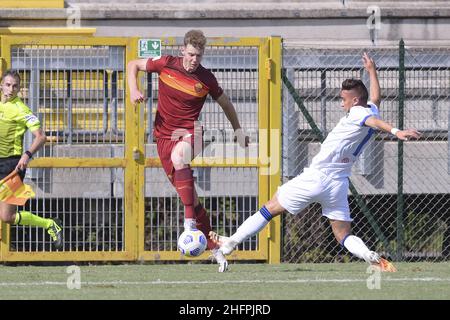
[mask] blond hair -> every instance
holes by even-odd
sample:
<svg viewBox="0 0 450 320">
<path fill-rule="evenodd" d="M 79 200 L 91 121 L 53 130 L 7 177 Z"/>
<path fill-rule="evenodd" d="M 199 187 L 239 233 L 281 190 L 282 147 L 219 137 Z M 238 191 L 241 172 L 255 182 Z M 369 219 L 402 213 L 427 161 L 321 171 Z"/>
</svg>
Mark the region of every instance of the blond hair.
<svg viewBox="0 0 450 320">
<path fill-rule="evenodd" d="M 197 49 L 204 50 L 206 43 L 206 38 L 201 30 L 190 30 L 185 34 L 184 41 L 184 45 L 186 46 L 189 44 L 193 46 L 193 47 Z"/>
</svg>

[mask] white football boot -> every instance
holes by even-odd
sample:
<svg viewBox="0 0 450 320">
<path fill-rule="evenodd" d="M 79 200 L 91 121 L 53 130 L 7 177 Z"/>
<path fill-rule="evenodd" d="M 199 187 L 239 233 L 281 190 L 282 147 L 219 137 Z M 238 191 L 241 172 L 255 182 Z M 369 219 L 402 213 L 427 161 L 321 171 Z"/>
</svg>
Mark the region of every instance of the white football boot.
<svg viewBox="0 0 450 320">
<path fill-rule="evenodd" d="M 370 264 L 374 264 L 375 265 L 379 264 L 381 258 L 379 254 L 378 253 L 373 251 L 369 251 L 367 255 L 364 258 L 364 260 Z"/>
<path fill-rule="evenodd" d="M 395 266 L 390 262 L 387 260 L 383 258 L 377 253 L 373 251 L 370 251 L 365 258 L 366 261 L 370 264 L 377 267 L 383 272 L 396 272 L 397 270 Z"/>
<path fill-rule="evenodd" d="M 225 272 L 229 270 L 229 266 L 227 261 L 222 252 L 217 248 L 211 250 L 212 253 L 214 258 L 218 264 L 219 266 L 218 272 L 221 273 Z"/>
</svg>

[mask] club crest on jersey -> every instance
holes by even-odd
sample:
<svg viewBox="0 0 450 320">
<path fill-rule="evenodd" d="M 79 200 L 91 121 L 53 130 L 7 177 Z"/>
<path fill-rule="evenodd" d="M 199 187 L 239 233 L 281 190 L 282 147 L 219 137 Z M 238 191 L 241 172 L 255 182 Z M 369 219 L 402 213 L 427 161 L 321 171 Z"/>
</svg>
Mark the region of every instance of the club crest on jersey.
<svg viewBox="0 0 450 320">
<path fill-rule="evenodd" d="M 201 93 L 202 89 L 203 89 L 203 85 L 200 83 L 196 83 L 194 86 L 194 88 L 196 92 L 197 93 Z"/>
<path fill-rule="evenodd" d="M 347 158 L 343 158 L 342 161 L 342 163 L 349 163 L 350 162 L 349 158 L 345 157 Z"/>
</svg>

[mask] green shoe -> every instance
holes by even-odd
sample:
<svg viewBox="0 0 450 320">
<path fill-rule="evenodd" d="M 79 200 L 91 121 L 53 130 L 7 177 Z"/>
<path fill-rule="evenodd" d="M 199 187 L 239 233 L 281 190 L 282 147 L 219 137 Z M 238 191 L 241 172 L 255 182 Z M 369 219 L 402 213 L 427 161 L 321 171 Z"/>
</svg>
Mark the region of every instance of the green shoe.
<svg viewBox="0 0 450 320">
<path fill-rule="evenodd" d="M 50 236 L 53 242 L 54 247 L 57 249 L 61 249 L 63 244 L 62 233 L 62 223 L 60 219 L 56 217 L 53 221 L 52 225 L 48 228 L 47 227 L 47 232 Z"/>
</svg>

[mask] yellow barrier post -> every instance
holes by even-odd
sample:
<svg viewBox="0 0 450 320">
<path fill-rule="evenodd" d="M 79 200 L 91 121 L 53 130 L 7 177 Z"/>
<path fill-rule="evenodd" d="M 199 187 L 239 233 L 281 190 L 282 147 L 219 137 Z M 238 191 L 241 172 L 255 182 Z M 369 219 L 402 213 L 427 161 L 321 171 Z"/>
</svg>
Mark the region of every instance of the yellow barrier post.
<svg viewBox="0 0 450 320">
<path fill-rule="evenodd" d="M 269 172 L 270 170 L 268 160 L 270 157 L 269 150 L 270 144 L 270 124 L 269 117 L 270 95 L 269 84 L 271 75 L 270 66 L 267 70 L 270 54 L 270 42 L 268 38 L 264 38 L 259 50 L 259 66 L 258 105 L 259 146 L 258 155 L 263 156 L 266 160 L 263 165 L 259 167 L 259 182 L 258 189 L 259 193 L 258 197 L 259 199 L 258 208 L 261 208 L 264 203 L 268 201 L 270 196 L 270 179 Z M 268 226 L 259 233 L 259 242 L 260 249 L 264 254 L 264 258 L 268 261 L 268 241 L 270 237 L 270 226 Z"/>
<path fill-rule="evenodd" d="M 127 166 L 125 170 L 125 205 L 126 211 L 132 217 L 128 221 L 129 224 L 126 228 L 126 240 L 130 245 L 129 250 L 133 253 L 134 260 L 138 258 L 139 254 L 143 249 L 144 241 L 144 190 L 145 186 L 144 175 L 144 159 L 145 155 L 144 138 L 144 117 L 143 113 L 144 109 L 141 104 L 133 105 L 130 100 L 128 87 L 126 89 L 125 103 L 126 109 L 125 113 L 126 125 L 125 150 L 125 157 L 127 162 Z M 130 60 L 137 59 L 138 48 L 137 45 L 138 40 L 132 37 L 126 53 L 126 66 Z"/>
<path fill-rule="evenodd" d="M 6 223 L 0 220 L 0 261 L 4 261 L 4 257 L 5 257 L 9 249 L 9 235 L 8 237 L 9 228 L 6 227 Z M 2 76 L 7 67 L 7 62 L 10 61 L 10 53 L 4 37 L 0 37 L 0 73 Z"/>
<path fill-rule="evenodd" d="M 280 183 L 281 172 L 282 168 L 281 163 L 281 117 L 282 113 L 281 102 L 281 76 L 282 60 L 281 51 L 282 49 L 280 37 L 270 37 L 270 68 L 269 91 L 269 106 L 270 140 L 269 146 L 271 163 L 270 185 L 269 189 L 270 196 L 274 195 Z M 269 253 L 269 264 L 280 264 L 281 254 L 281 216 L 274 217 L 270 224 Z"/>
</svg>

